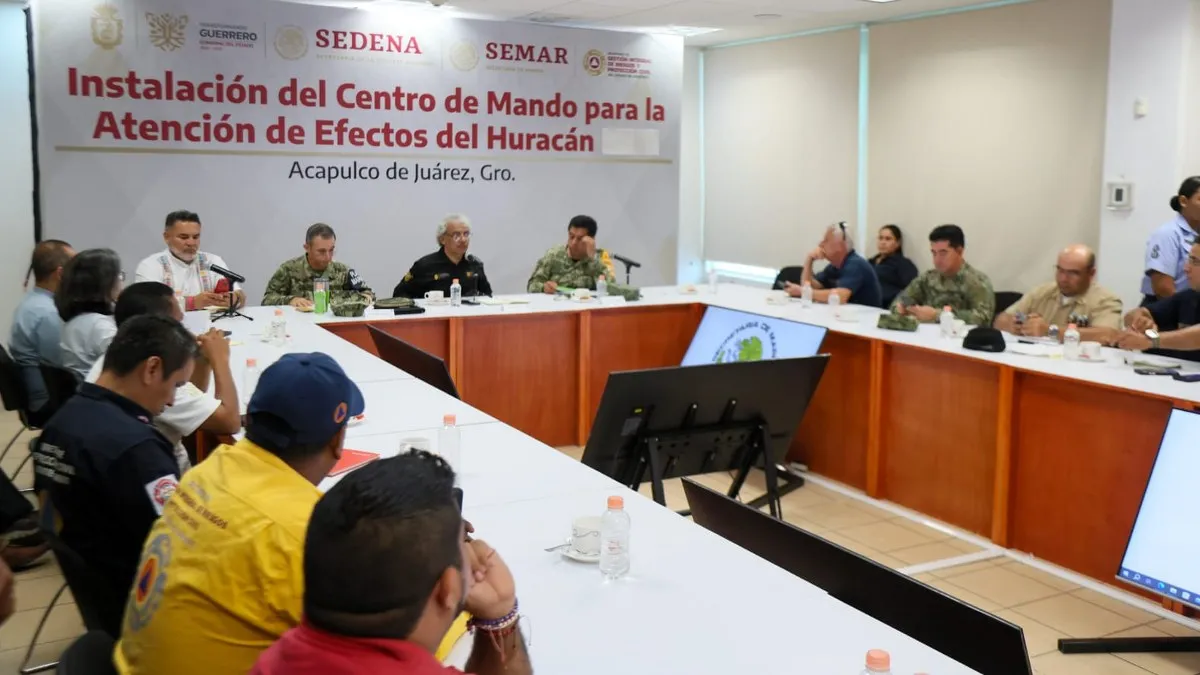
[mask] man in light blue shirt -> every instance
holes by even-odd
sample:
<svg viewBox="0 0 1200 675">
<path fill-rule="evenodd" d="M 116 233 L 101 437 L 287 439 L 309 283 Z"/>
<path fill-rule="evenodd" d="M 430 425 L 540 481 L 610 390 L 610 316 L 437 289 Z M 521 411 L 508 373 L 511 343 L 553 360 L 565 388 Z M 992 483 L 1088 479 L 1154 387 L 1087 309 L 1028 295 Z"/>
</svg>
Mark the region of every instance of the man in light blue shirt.
<svg viewBox="0 0 1200 675">
<path fill-rule="evenodd" d="M 54 300 L 66 263 L 76 254 L 67 242 L 56 240 L 47 240 L 38 244 L 33 251 L 30 272 L 34 277 L 35 285 L 24 297 L 14 313 L 9 348 L 13 360 L 21 370 L 28 397 L 28 409 L 35 414 L 49 400 L 39 367 L 42 362 L 61 366 L 60 334 L 62 325 Z"/>
</svg>

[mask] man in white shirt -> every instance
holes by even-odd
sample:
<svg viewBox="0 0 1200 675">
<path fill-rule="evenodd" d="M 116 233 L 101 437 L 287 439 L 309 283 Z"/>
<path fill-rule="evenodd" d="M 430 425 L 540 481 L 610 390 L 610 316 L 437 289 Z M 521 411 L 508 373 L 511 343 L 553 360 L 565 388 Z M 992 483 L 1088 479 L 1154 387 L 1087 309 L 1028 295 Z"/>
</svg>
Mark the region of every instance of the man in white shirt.
<svg viewBox="0 0 1200 675">
<path fill-rule="evenodd" d="M 181 443 L 181 439 L 201 429 L 217 434 L 234 434 L 241 430 L 241 419 L 236 387 L 230 367 L 230 346 L 222 331 L 215 328 L 197 338 L 201 357 L 196 360 L 191 381 L 176 390 L 174 401 L 159 415 L 154 418 L 155 427 L 173 444 L 181 475 L 190 468 L 190 461 Z M 118 327 L 131 318 L 141 315 L 167 316 L 181 322 L 183 314 L 170 287 L 158 282 L 135 283 L 123 290 L 116 304 L 114 317 Z M 95 383 L 102 372 L 105 360 L 102 356 L 94 365 L 86 377 L 86 382 Z M 213 393 L 209 392 L 209 379 L 213 382 Z"/>
<path fill-rule="evenodd" d="M 229 303 L 229 282 L 209 269 L 213 265 L 229 268 L 221 257 L 199 250 L 201 230 L 201 223 L 198 214 L 188 211 L 175 211 L 167 215 L 165 222 L 164 239 L 168 249 L 142 260 L 136 269 L 135 282 L 154 281 L 166 284 L 176 293 L 186 298 L 186 309 L 190 311 L 214 307 L 227 307 Z M 245 301 L 244 291 L 234 287 L 234 306 L 242 306 Z"/>
</svg>

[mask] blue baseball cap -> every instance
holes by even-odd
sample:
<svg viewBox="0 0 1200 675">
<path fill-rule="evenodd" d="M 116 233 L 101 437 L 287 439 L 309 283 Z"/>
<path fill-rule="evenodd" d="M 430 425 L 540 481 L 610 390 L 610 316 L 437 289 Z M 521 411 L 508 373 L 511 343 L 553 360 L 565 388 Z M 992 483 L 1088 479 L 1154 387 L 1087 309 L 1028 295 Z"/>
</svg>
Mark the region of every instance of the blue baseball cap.
<svg viewBox="0 0 1200 675">
<path fill-rule="evenodd" d="M 256 419 L 252 435 L 264 437 L 282 448 L 298 445 L 309 445 L 327 442 L 342 429 L 351 418 L 363 413 L 364 401 L 360 390 L 334 359 L 323 353 L 287 353 L 264 371 L 247 407 L 247 414 L 265 413 L 277 418 L 282 425 Z"/>
</svg>

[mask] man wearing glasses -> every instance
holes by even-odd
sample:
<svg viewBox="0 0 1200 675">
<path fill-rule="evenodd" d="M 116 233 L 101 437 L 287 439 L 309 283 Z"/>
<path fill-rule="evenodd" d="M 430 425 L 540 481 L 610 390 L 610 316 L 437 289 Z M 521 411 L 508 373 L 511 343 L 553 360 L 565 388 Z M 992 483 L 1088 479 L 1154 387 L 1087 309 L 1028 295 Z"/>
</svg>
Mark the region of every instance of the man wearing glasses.
<svg viewBox="0 0 1200 675">
<path fill-rule="evenodd" d="M 826 229 L 824 237 L 818 247 L 807 255 L 800 285 L 785 281 L 784 289 L 791 297 L 801 297 L 804 282 L 810 283 L 813 289 L 812 299 L 817 302 L 827 302 L 830 295 L 837 294 L 842 303 L 852 303 L 876 307 L 880 307 L 882 294 L 879 282 L 870 263 L 854 250 L 852 241 L 846 230 L 845 223 L 839 223 Z M 814 274 L 813 265 L 816 260 L 823 260 L 828 262 L 824 269 Z"/>
<path fill-rule="evenodd" d="M 394 290 L 392 297 L 423 298 L 428 291 L 441 291 L 448 298 L 453 279 L 458 279 L 464 297 L 492 296 L 492 289 L 485 273 L 482 261 L 474 255 L 468 254 L 471 234 L 470 223 L 466 215 L 452 214 L 443 218 L 436 231 L 436 240 L 440 249 L 417 260 Z"/>
<path fill-rule="evenodd" d="M 1126 331 L 1119 335 L 1117 342 L 1120 348 L 1134 350 L 1148 350 L 1155 353 L 1192 361 L 1200 361 L 1200 283 L 1200 242 L 1191 246 L 1185 266 L 1185 271 L 1189 288 L 1131 311 L 1125 318 Z"/>
<path fill-rule="evenodd" d="M 1117 296 L 1095 282 L 1095 253 L 1085 245 L 1072 245 L 1061 251 L 1057 258 L 1055 282 L 1041 285 L 1026 294 L 995 319 L 994 327 L 1018 335 L 1033 337 L 1043 337 L 1049 334 L 1051 326 L 1057 326 L 1059 341 L 1065 335 L 1067 324 L 1075 323 L 1083 341 L 1112 342 L 1121 326 L 1122 302 Z"/>
</svg>

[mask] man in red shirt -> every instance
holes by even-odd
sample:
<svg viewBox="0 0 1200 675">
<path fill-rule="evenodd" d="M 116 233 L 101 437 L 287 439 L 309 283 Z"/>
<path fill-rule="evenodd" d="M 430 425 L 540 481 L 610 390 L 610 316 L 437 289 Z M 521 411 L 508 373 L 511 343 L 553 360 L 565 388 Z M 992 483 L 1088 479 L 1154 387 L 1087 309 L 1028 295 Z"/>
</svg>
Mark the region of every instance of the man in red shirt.
<svg viewBox="0 0 1200 675">
<path fill-rule="evenodd" d="M 470 612 L 475 635 L 467 670 L 475 675 L 531 675 L 532 668 L 518 623 L 519 612 L 512 575 L 500 556 L 483 541 L 468 539 L 453 489 L 454 473 L 442 458 L 424 451 L 417 451 L 376 461 L 351 473 L 321 498 L 313 512 L 306 535 L 304 558 L 304 619 L 262 654 L 250 675 L 331 675 L 385 672 L 396 675 L 460 675 L 459 670 L 442 666 L 433 655 L 460 611 Z"/>
</svg>

